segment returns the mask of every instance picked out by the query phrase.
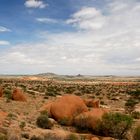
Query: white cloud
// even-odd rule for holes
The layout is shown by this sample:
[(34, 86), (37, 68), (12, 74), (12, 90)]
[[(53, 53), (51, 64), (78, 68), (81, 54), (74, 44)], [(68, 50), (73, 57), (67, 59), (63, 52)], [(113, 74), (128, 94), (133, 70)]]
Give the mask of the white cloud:
[(12, 63), (12, 64), (16, 63), (27, 64), (33, 65), (34, 64), (41, 64), (44, 62), (37, 60), (33, 60), (35, 59), (30, 58), (24, 53), (16, 51), (12, 52), (9, 52), (5, 55), (1, 57), (0, 56), (1, 62), (5, 63), (9, 62), (7, 63)]
[(57, 23), (57, 20), (49, 18), (36, 18), (36, 21), (43, 23)]
[(7, 32), (11, 31), (11, 30), (5, 27), (1, 26), (0, 27), (0, 32)]
[(6, 45), (10, 45), (10, 42), (6, 41), (0, 40), (0, 46)]
[(58, 73), (63, 74), (75, 74), (79, 73), (84, 74), (98, 74), (104, 75), (108, 74), (125, 75), (140, 75), (140, 22), (140, 8), (140, 2), (129, 0), (118, 0), (116, 4), (115, 1), (107, 0), (109, 1), (104, 8), (89, 7), (85, 7), (71, 15), (70, 19), (67, 20), (67, 23), (78, 30), (69, 32), (65, 32), (53, 33), (43, 31), (38, 33), (37, 34), (41, 41), (37, 43), (18, 44), (10, 49), (6, 50), (0, 52), (0, 68), (1, 66), (0, 72), (7, 70), (6, 72), (9, 73), (12, 71), (13, 73), (17, 73), (20, 71), (28, 73), (32, 72), (33, 73), (45, 72), (49, 71)]
[(102, 12), (93, 7), (85, 7), (83, 8), (79, 11), (75, 13), (72, 15), (71, 19), (69, 19), (65, 22), (69, 24), (73, 24), (75, 26), (80, 28), (81, 29), (99, 29), (103, 27), (105, 23), (105, 18), (103, 14), (101, 13)]
[(138, 58), (136, 58), (135, 61), (139, 61), (140, 63), (140, 57)]
[(38, 8), (42, 9), (46, 7), (48, 5), (46, 4), (41, 0), (26, 0), (25, 5), (27, 8)]

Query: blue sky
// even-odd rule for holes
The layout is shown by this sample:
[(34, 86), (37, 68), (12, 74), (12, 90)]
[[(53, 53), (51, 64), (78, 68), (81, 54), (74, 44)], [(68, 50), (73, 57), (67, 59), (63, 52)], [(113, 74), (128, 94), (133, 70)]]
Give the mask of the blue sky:
[[(5, 34), (1, 34), (1, 39), (7, 39), (11, 41), (11, 43), (16, 43), (22, 41), (28, 41), (33, 40), (37, 37), (34, 34), (39, 30), (46, 30), (52, 32), (60, 32), (70, 30), (74, 30), (71, 26), (64, 24), (60, 21), (66, 20), (69, 18), (72, 13), (77, 11), (78, 10), (83, 6), (90, 6), (90, 4), (94, 5), (98, 7), (99, 6), (103, 3), (103, 0), (99, 1), (91, 0), (88, 3), (87, 0), (60, 0), (45, 0), (41, 2), (47, 6), (44, 8), (38, 8), (31, 7), (29, 8), (25, 6), (25, 0), (14, 0), (9, 2), (9, 0), (0, 0), (0, 15), (1, 19), (0, 21), (0, 25), (3, 25), (7, 27), (14, 32), (9, 32)], [(53, 24), (52, 23), (42, 24), (36, 21), (35, 19), (39, 17), (42, 17), (49, 18), (57, 20), (61, 23)]]
[(76, 74), (80, 73), (82, 74), (105, 75), (140, 75), (140, 0), (65, 0), (11, 0), (13, 1), (5, 0), (0, 0), (0, 74), (29, 74), (47, 72), (52, 72), (60, 74)]
[[(59, 29), (58, 25), (51, 25), (53, 24), (44, 25), (37, 22), (36, 22), (35, 18), (40, 17), (48, 17), (61, 19), (65, 19), (65, 17), (69, 14), (62, 12), (64, 8), (63, 7), (59, 8), (60, 7), (56, 8), (59, 10), (51, 10), (51, 7), (52, 6), (47, 6), (47, 8), (37, 9), (39, 8), (28, 8), (24, 6), (25, 1), (23, 0), (19, 1), (19, 0), (10, 1), (10, 2), (7, 0), (1, 0), (0, 9), (0, 15), (1, 19), (0, 24), (5, 26), (9, 28), (9, 29), (13, 31), (7, 33), (3, 34), (1, 34), (1, 38), (4, 39), (10, 39), (11, 43), (19, 42), (21, 41), (34, 40), (35, 35), (34, 34), (39, 30), (47, 30), (51, 31), (58, 28)], [(53, 4), (56, 4), (56, 6), (53, 5), (52, 9), (53, 8), (55, 8), (59, 4), (54, 2)], [(63, 2), (64, 4), (66, 3), (64, 2)], [(64, 28), (63, 25), (62, 28)]]

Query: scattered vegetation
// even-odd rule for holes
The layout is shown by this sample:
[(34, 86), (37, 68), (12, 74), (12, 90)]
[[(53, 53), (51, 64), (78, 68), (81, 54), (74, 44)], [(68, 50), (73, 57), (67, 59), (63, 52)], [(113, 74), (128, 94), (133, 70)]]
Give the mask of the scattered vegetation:
[(126, 109), (126, 112), (131, 113), (134, 109), (135, 105), (138, 103), (135, 99), (131, 98), (130, 98), (126, 101), (125, 105)]
[[(0, 86), (2, 87), (3, 91), (2, 97), (6, 98), (7, 102), (11, 101), (12, 97), (12, 93), (14, 88), (19, 87), (23, 89), (27, 93), (29, 93), (29, 97), (31, 97), (34, 101), (38, 100), (38, 96), (41, 99), (39, 103), (40, 105), (36, 104), (36, 109), (39, 109), (39, 106), (44, 103), (48, 99), (52, 99), (58, 95), (63, 95), (63, 93), (74, 94), (79, 96), (93, 98), (97, 98), (101, 100), (101, 105), (106, 107), (111, 106), (110, 103), (117, 104), (116, 100), (117, 101), (122, 104), (116, 109), (120, 109), (123, 112), (128, 113), (130, 116), (119, 113), (112, 113), (105, 115), (101, 121), (97, 121), (97, 127), (92, 127), (91, 122), (96, 120), (93, 118), (87, 118), (81, 117), (78, 122), (74, 125), (81, 131), (83, 130), (92, 132), (94, 134), (113, 137), (119, 139), (124, 139), (129, 129), (131, 128), (133, 120), (132, 118), (136, 119), (140, 119), (140, 113), (135, 111), (134, 111), (137, 104), (140, 103), (140, 83), (135, 83), (131, 84), (123, 82), (119, 83), (119, 82), (114, 84), (113, 82), (107, 83), (102, 82), (92, 84), (88, 84), (89, 80), (84, 84), (80, 81), (76, 82), (70, 81), (56, 82), (52, 80), (48, 81), (35, 80), (35, 81), (30, 80), (8, 79), (0, 79)], [(48, 113), (45, 111), (39, 115), (37, 119), (27, 118), (19, 123), (19, 126), (23, 132), (24, 128), (27, 122), (34, 128), (35, 122), (37, 126), (44, 129), (49, 129), (53, 126), (52, 121), (50, 121), (48, 117)], [(19, 114), (20, 116), (20, 111), (21, 110), (17, 109), (18, 114), (16, 117), (14, 113), (9, 113), (4, 123), (8, 126), (13, 120), (17, 120)], [(134, 140), (140, 140), (140, 126), (134, 130)], [(70, 121), (66, 118), (59, 120), (59, 125), (66, 125)], [(68, 140), (76, 140), (79, 138), (75, 135), (71, 133), (68, 137)], [(56, 138), (56, 136), (52, 136), (51, 134), (46, 136), (46, 139), (57, 140), (62, 138)], [(32, 140), (42, 140), (42, 138), (34, 136), (30, 138)], [(21, 134), (23, 138), (29, 139), (29, 135), (30, 134)], [(0, 140), (5, 140), (8, 138), (3, 138), (4, 134), (0, 134)], [(15, 102), (11, 102), (8, 104), (6, 106), (10, 104), (15, 106)], [(6, 113), (8, 109), (3, 109), (3, 106), (1, 106), (3, 112), (4, 110)], [(22, 113), (28, 117), (30, 114), (30, 112), (27, 114)], [(124, 106), (127, 112), (123, 111)], [(127, 103), (121, 102), (123, 100)], [(135, 121), (133, 124), (135, 125)], [(30, 103), (30, 98), (29, 101)], [(139, 120), (134, 120), (137, 121)]]
[(140, 89), (134, 89), (136, 90), (132, 90), (127, 93), (135, 98), (139, 98), (140, 96)]

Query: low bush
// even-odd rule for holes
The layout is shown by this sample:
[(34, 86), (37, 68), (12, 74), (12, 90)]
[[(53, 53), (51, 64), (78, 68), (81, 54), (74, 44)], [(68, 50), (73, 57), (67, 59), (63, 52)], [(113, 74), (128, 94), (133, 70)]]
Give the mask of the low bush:
[(46, 90), (46, 91), (45, 95), (48, 96), (54, 96), (54, 97), (58, 94), (58, 90), (57, 89), (55, 86), (48, 86)]
[(38, 127), (45, 129), (50, 129), (53, 125), (50, 120), (49, 121), (48, 115), (44, 114), (41, 114), (37, 119), (36, 123)]
[(7, 101), (7, 102), (12, 99), (12, 91), (9, 89), (4, 89), (3, 94), (4, 92), (4, 97), (6, 97)]
[(96, 133), (106, 136), (115, 137), (113, 138), (121, 139), (125, 138), (126, 135), (129, 129), (131, 128), (133, 120), (132, 117), (129, 116), (124, 114), (118, 113), (108, 113), (104, 115), (101, 122), (98, 125), (96, 129), (95, 128)]
[(138, 98), (140, 95), (140, 90), (138, 89), (134, 89), (136, 90), (132, 90), (128, 92), (128, 94), (134, 97)]
[(135, 99), (131, 98), (127, 100), (125, 104), (125, 108), (127, 112), (131, 113), (134, 109), (135, 105), (138, 103)]

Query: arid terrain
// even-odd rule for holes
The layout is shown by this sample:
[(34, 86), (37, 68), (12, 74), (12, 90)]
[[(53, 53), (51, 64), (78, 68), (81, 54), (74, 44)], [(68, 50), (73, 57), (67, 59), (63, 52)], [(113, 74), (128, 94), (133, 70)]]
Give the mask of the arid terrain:
[(74, 76), (59, 76), (54, 74), (48, 73), (50, 74), (43, 74), (31, 76), (5, 76), (7, 75), (0, 76), (0, 140), (23, 140), (27, 139), (34, 140), (113, 140), (117, 139), (121, 140), (125, 139), (130, 140), (140, 140), (140, 81), (140, 77), (127, 77), (105, 76), (96, 77), (92, 76), (84, 76), (80, 75)]

